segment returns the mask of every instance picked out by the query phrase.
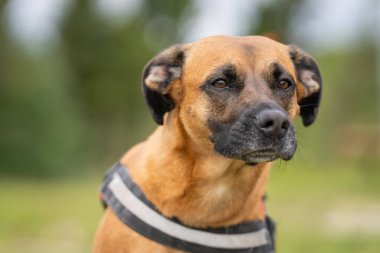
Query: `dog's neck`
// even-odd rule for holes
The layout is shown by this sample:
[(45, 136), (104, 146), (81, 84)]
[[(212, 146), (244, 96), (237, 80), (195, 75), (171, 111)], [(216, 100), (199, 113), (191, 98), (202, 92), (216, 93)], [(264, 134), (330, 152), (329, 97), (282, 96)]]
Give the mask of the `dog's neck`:
[[(260, 164), (254, 167), (246, 165), (242, 161), (226, 159), (212, 152), (198, 152), (193, 145), (189, 145), (189, 140), (178, 140), (179, 136), (186, 138), (185, 134), (168, 134), (166, 127), (159, 127), (146, 141), (135, 146), (121, 159), (121, 163), (128, 167), (132, 178), (141, 188), (146, 196), (165, 216), (178, 218), (185, 224), (196, 227), (216, 227), (232, 225), (237, 223), (265, 218), (265, 208), (262, 200), (269, 175), (270, 163)], [(182, 130), (173, 129), (177, 132)]]

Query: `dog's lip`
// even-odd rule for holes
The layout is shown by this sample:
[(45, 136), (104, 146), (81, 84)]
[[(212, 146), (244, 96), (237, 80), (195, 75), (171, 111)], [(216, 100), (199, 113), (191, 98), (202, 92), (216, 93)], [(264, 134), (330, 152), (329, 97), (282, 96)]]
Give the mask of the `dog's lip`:
[(255, 166), (256, 165), (259, 163), (268, 162), (272, 161), (278, 158), (279, 156), (278, 152), (276, 150), (272, 149), (264, 149), (266, 150), (262, 150), (252, 151), (247, 153), (242, 156), (242, 159), (249, 165)]

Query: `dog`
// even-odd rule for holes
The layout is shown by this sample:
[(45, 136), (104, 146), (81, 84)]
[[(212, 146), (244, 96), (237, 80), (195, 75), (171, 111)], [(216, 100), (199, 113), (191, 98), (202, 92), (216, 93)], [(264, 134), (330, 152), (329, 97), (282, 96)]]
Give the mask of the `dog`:
[(297, 144), (293, 123), (298, 115), (302, 118), (303, 124), (307, 127), (316, 120), (322, 89), (322, 79), (316, 62), (310, 55), (293, 45), (285, 45), (261, 36), (234, 37), (230, 36), (213, 36), (192, 43), (172, 46), (157, 55), (145, 67), (142, 78), (142, 87), (145, 99), (154, 120), (159, 126), (145, 141), (138, 144), (128, 151), (105, 180), (103, 196), (106, 208), (97, 232), (93, 249), (93, 253), (166, 252), (274, 252), (273, 224), (266, 214), (263, 198), (272, 162), (277, 159), (290, 160), (295, 153)]

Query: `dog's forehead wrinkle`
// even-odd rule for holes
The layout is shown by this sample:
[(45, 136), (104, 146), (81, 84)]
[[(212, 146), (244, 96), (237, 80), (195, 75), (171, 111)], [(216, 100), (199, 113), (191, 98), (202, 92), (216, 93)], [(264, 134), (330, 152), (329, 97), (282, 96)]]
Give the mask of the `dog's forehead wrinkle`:
[(287, 69), (284, 65), (276, 60), (271, 63), (270, 76), (275, 78), (277, 81), (281, 76), (285, 76), (289, 78), (294, 82), (294, 79), (292, 75)]
[(259, 74), (253, 73), (249, 73), (251, 74), (248, 74), (245, 80), (244, 88), (241, 94), (241, 97), (239, 103), (240, 105), (248, 108), (254, 106), (259, 103), (265, 98), (267, 98), (271, 97), (271, 91), (268, 86), (267, 82), (264, 77)]
[(271, 63), (272, 70), (273, 76), (274, 74), (277, 79), (284, 71), (284, 69), (279, 62), (275, 61)]
[(210, 75), (217, 75), (215, 76), (222, 75), (236, 75), (237, 73), (237, 69), (236, 65), (230, 62), (226, 62), (228, 63), (225, 63), (215, 67), (212, 71), (212, 74)]

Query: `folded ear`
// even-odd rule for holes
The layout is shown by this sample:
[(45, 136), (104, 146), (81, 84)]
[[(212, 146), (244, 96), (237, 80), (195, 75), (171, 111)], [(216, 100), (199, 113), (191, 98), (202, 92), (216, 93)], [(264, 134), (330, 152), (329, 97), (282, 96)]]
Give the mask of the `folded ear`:
[(184, 52), (179, 44), (165, 50), (152, 59), (145, 67), (143, 73), (142, 87), (145, 99), (153, 118), (155, 122), (161, 125), (164, 123), (163, 120), (165, 113), (173, 109), (175, 105), (169, 94), (169, 91), (172, 83), (180, 78), (182, 73), (182, 68), (184, 60)]
[(299, 48), (293, 45), (289, 45), (289, 53), (295, 67), (299, 84), (297, 86), (297, 90), (299, 97), (300, 115), (302, 118), (304, 126), (310, 126), (316, 119), (321, 98), (322, 92), (322, 80), (319, 69), (314, 59), (308, 54), (303, 51)]

